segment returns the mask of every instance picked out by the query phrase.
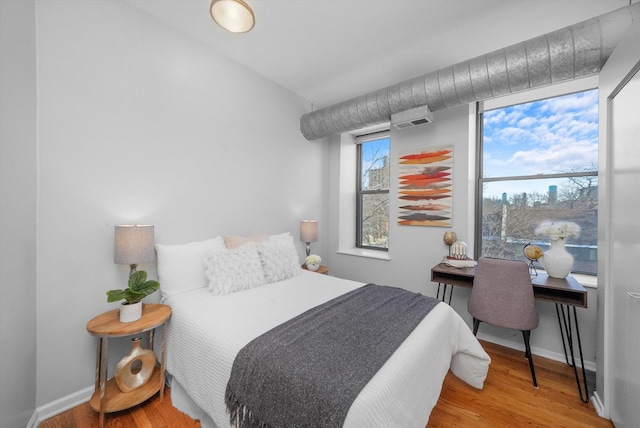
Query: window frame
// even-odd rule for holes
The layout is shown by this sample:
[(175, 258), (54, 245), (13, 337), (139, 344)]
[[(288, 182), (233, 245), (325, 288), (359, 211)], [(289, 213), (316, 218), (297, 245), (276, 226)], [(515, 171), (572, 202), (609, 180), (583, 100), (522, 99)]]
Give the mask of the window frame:
[(389, 158), (391, 155), (391, 137), (390, 128), (383, 130), (356, 135), (354, 139), (356, 146), (356, 186), (355, 190), (356, 200), (356, 211), (355, 226), (356, 231), (355, 238), (355, 247), (360, 249), (389, 252), (389, 237), (387, 233), (387, 247), (379, 247), (367, 245), (363, 245), (362, 240), (362, 228), (363, 200), (365, 195), (387, 194), (389, 201), (388, 221), (390, 222), (390, 179), (386, 190), (382, 189), (366, 190), (362, 190), (362, 145), (369, 142), (386, 138), (389, 138)]
[[(486, 102), (477, 102), (475, 112), (476, 137), (475, 176), (475, 206), (474, 237), (476, 244), (474, 250), (474, 256), (476, 260), (481, 257), (483, 240), (483, 209), (484, 195), (483, 190), (486, 183), (505, 181), (532, 180), (541, 180), (559, 178), (569, 178), (592, 177), (599, 178), (600, 165), (597, 170), (561, 173), (492, 177), (483, 177), (484, 153), (484, 113), (490, 111), (564, 96), (599, 89), (597, 84), (587, 84), (572, 88), (547, 91), (540, 93), (536, 91), (529, 95), (520, 94), (512, 99), (508, 97), (500, 102), (492, 102), (488, 108)], [(574, 273), (593, 276), (597, 275), (597, 265), (595, 273), (576, 271)], [(598, 145), (603, 144), (599, 140)]]

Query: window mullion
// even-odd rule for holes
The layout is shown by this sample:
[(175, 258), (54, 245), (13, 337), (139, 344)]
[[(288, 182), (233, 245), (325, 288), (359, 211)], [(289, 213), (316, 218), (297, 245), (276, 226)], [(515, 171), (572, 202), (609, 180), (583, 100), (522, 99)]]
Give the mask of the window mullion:
[(508, 181), (525, 180), (548, 179), (559, 178), (578, 177), (597, 176), (599, 172), (595, 171), (589, 171), (587, 172), (561, 173), (553, 174), (542, 174), (519, 176), (490, 177), (483, 177), (479, 179), (485, 182)]
[(363, 190), (359, 193), (364, 194), (388, 194), (390, 190), (386, 189), (379, 189), (377, 190)]

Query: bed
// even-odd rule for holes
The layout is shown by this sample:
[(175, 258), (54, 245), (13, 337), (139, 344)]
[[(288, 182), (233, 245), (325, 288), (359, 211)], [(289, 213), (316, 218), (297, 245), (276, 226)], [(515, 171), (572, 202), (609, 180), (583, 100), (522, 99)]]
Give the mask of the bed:
[[(288, 234), (264, 238), (257, 244), (234, 246), (220, 238), (178, 246), (158, 246), (158, 269), (163, 302), (171, 306), (172, 314), (168, 327), (166, 363), (173, 405), (201, 422), (203, 427), (225, 428), (231, 426), (225, 403), (225, 391), (236, 355), (250, 341), (299, 314), (360, 287), (365, 284), (300, 269), (293, 241)], [(446, 304), (438, 304), (417, 326), (358, 394), (344, 420), (343, 427), (425, 427), (439, 396), (445, 376), (449, 370), (474, 388), (482, 388), (491, 360), (459, 315)], [(263, 279), (238, 279), (238, 270), (241, 277), (259, 272), (262, 267)], [(212, 283), (224, 283), (222, 291), (212, 289)], [(244, 284), (236, 291), (227, 282)], [(215, 272), (215, 266), (222, 267), (222, 272)]]

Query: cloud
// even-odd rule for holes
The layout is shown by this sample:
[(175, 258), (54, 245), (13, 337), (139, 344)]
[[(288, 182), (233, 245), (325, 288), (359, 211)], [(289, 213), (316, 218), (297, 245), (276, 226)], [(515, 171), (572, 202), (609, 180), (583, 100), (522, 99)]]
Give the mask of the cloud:
[(519, 176), (573, 171), (598, 164), (598, 93), (596, 89), (587, 92), (568, 95), (490, 111), (484, 114), (484, 171), (486, 175), (494, 177), (515, 175)]

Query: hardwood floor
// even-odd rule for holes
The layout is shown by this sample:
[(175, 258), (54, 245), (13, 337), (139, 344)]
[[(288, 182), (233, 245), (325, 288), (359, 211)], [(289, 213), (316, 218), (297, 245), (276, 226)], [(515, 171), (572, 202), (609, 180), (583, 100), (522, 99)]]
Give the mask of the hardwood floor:
[(533, 355), (539, 388), (533, 388), (528, 363), (522, 352), (486, 342), (481, 342), (492, 361), (483, 390), (474, 389), (449, 373), (445, 380), (440, 398), (430, 417), (427, 428), (462, 427), (485, 428), (508, 427), (577, 427), (612, 428), (613, 424), (608, 420), (599, 417), (591, 403), (582, 403), (579, 398), (573, 369), (565, 364)]
[[(427, 428), (441, 428), (462, 427), (466, 428), (531, 427), (574, 427), (613, 428), (612, 422), (598, 417), (591, 403), (584, 404), (579, 399), (573, 372), (566, 364), (534, 356), (539, 388), (533, 388), (528, 365), (521, 352), (482, 341), (483, 346), (493, 360), (483, 390), (474, 389), (449, 373), (445, 380), (440, 398), (432, 413)], [(105, 428), (200, 428), (199, 422), (194, 421), (172, 407), (170, 400), (170, 389), (166, 388), (164, 402), (159, 402), (158, 394), (145, 403), (128, 410), (106, 415)], [(39, 428), (98, 428), (98, 415), (86, 403), (41, 423)]]
[[(161, 403), (158, 394), (142, 404), (123, 411), (106, 414), (104, 428), (199, 428), (201, 424), (174, 408), (171, 404), (170, 388), (166, 387), (163, 401)], [(98, 413), (93, 410), (88, 402), (40, 423), (39, 428), (99, 428), (99, 420)]]

